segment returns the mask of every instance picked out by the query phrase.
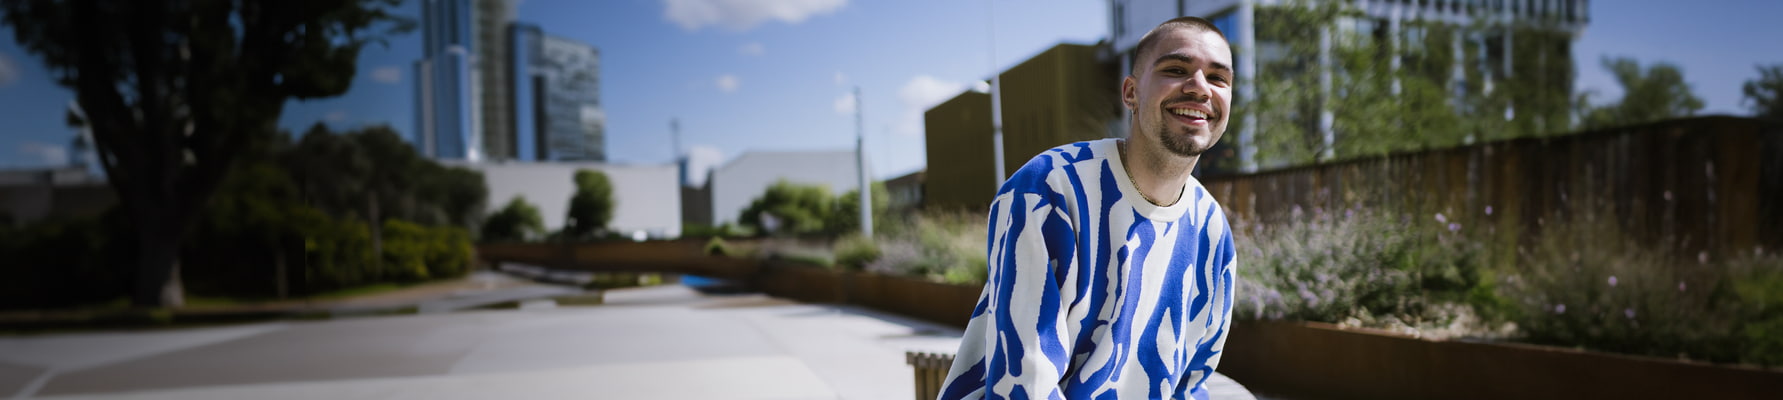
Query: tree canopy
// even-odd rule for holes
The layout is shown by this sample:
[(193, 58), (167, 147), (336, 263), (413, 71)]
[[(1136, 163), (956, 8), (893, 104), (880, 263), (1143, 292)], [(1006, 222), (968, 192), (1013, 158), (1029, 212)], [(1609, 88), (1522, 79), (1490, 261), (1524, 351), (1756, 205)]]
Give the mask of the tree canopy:
[(1759, 77), (1747, 81), (1741, 86), (1744, 98), (1756, 117), (1777, 120), (1783, 120), (1783, 64), (1773, 64), (1773, 65), (1757, 67)]
[(574, 239), (586, 239), (604, 231), (614, 216), (615, 201), (612, 193), (613, 189), (610, 179), (602, 172), (594, 170), (578, 170), (573, 179), (577, 189), (571, 198), (567, 214), (566, 225), (563, 229), (565, 236)]
[[(1695, 95), (1678, 67), (1667, 62), (1656, 62), (1643, 67), (1635, 59), (1624, 57), (1605, 57), (1602, 61), (1602, 66), (1613, 75), (1624, 93), (1620, 100), (1600, 105), (1584, 105), (1581, 120), (1586, 128), (1598, 128), (1621, 125), (1628, 125), (1694, 115), (1704, 107), (1703, 101)], [(1590, 94), (1584, 94), (1587, 101)]]
[(286, 100), (331, 97), (345, 93), (355, 75), (360, 48), (407, 29), (412, 24), (389, 13), (399, 0), (227, 1), (0, 0), (4, 20), (23, 49), (41, 58), (59, 85), (72, 89), (91, 132), (98, 157), (129, 221), (139, 251), (131, 293), (132, 303), (144, 306), (177, 306), (184, 302), (177, 267), (177, 250), (191, 224), (243, 148), (249, 132), (273, 132)]
[(540, 211), (534, 206), (525, 200), (524, 196), (516, 195), (501, 209), (489, 215), (482, 229), (482, 240), (491, 242), (514, 241), (527, 241), (534, 240), (542, 236), (545, 230)]

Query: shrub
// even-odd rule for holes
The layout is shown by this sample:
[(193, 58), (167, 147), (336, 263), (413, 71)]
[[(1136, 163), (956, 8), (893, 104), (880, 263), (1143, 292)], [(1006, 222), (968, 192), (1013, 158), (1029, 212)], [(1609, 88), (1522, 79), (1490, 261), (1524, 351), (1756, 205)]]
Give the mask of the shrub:
[(736, 255), (735, 251), (731, 249), (729, 245), (721, 237), (712, 237), (707, 243), (704, 248), (705, 254), (713, 256), (727, 256)]
[(41, 221), (18, 228), (0, 224), (0, 277), (0, 309), (57, 307), (101, 303), (123, 295), (126, 290), (136, 251), (122, 226), (124, 218), (116, 209), (96, 217), (60, 218)]
[(772, 185), (759, 197), (754, 200), (738, 217), (739, 224), (761, 235), (799, 235), (823, 233), (833, 207), (834, 200), (825, 186), (799, 184), (781, 180)]
[(1470, 240), (1467, 227), (1439, 213), (1426, 217), (1354, 208), (1333, 214), (1316, 209), (1309, 216), (1297, 208), (1284, 222), (1271, 225), (1236, 223), (1239, 247), (1239, 298), (1234, 305), (1236, 314), (1246, 318), (1290, 319), (1394, 328), (1452, 326), (1476, 323), (1472, 303), (1494, 303), (1497, 297), (1488, 277), (1492, 276), (1482, 259), (1480, 247)]
[(1582, 347), (1602, 351), (1727, 362), (1740, 362), (1770, 365), (1783, 364), (1783, 258), (1757, 251), (1718, 261), (1706, 251), (1691, 254), (1681, 251), (1675, 238), (1641, 240), (1605, 207), (1588, 207), (1577, 215), (1541, 221), (1536, 241), (1519, 252), (1517, 267), (1507, 278), (1502, 290), (1518, 309), (1513, 315), (1524, 341), (1541, 344)]
[(482, 228), (482, 240), (489, 242), (516, 241), (533, 241), (542, 237), (545, 231), (541, 215), (537, 208), (525, 200), (524, 196), (516, 195), (501, 209), (487, 218)]
[(568, 217), (563, 232), (570, 239), (588, 239), (606, 229), (613, 216), (615, 201), (612, 194), (612, 184), (607, 175), (599, 171), (589, 170), (579, 170), (575, 173), (574, 182), (577, 188), (569, 203)]
[(836, 264), (854, 270), (862, 270), (869, 263), (879, 258), (881, 253), (876, 243), (873, 239), (857, 234), (849, 234), (838, 240), (834, 246), (835, 260)]
[(982, 285), (988, 274), (985, 245), (986, 229), (982, 215), (963, 211), (928, 211), (899, 218), (889, 218), (876, 225), (875, 247), (879, 250), (879, 256), (864, 265), (866, 270), (886, 274), (916, 276), (949, 283), (975, 285)]

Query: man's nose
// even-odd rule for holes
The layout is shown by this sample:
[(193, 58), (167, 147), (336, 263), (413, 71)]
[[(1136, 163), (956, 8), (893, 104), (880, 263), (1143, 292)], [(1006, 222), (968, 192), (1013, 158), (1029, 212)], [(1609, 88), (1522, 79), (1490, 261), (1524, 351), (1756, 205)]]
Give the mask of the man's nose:
[(1199, 71), (1189, 75), (1182, 86), (1183, 93), (1188, 94), (1199, 100), (1210, 97), (1211, 89), (1205, 74)]

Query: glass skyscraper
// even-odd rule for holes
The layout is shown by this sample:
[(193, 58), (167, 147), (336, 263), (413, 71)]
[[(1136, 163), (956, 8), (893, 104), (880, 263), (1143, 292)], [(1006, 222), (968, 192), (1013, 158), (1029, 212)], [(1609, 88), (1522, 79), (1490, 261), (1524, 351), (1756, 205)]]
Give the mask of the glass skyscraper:
[(423, 154), (431, 158), (477, 160), (480, 156), (474, 134), (476, 125), (472, 79), (475, 75), (472, 66), (471, 32), (472, 33), (471, 0), (423, 0), (423, 58), (415, 64), (416, 88), (416, 131), (415, 144)]
[(599, 52), (592, 46), (570, 39), (547, 35), (537, 26), (528, 24), (514, 24), (510, 35), (513, 58), (509, 69), (514, 96), (512, 114), (517, 135), (516, 147), (520, 160), (537, 161), (605, 161), (604, 140), (605, 115), (599, 101)]

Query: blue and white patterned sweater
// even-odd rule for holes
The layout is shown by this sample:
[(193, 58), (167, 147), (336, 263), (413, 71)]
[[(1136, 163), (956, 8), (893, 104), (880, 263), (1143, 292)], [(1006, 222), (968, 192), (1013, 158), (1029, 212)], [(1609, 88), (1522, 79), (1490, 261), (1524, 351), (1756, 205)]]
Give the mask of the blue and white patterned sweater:
[(1125, 173), (1114, 138), (1055, 147), (1030, 160), (999, 189), (988, 218), (988, 279), (939, 398), (1050, 399), (1206, 399), (1205, 381), (1218, 363), (1230, 322), (1235, 256), (1229, 225), (1221, 208), (1198, 181), (1190, 177), (1179, 201), (1168, 207), (1154, 206), (1140, 197)]

